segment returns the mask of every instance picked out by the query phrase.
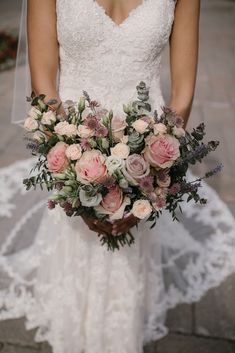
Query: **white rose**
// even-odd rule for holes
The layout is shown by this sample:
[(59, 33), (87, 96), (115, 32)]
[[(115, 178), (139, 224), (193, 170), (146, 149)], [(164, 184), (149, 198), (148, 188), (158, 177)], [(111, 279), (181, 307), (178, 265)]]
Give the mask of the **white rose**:
[(89, 138), (93, 136), (94, 134), (94, 130), (91, 129), (84, 125), (79, 125), (77, 129), (78, 131), (78, 135), (82, 138)]
[(185, 130), (182, 128), (181, 127), (179, 128), (175, 126), (174, 126), (172, 131), (174, 135), (178, 138), (180, 138), (184, 136), (185, 136)]
[(130, 149), (129, 146), (123, 143), (118, 143), (115, 147), (111, 148), (111, 154), (112, 156), (116, 156), (124, 159), (127, 158), (130, 153)]
[(106, 162), (106, 164), (109, 174), (113, 174), (116, 170), (119, 170), (124, 167), (124, 160), (121, 158), (117, 156), (112, 155), (112, 156), (107, 157)]
[(141, 134), (142, 134), (146, 132), (149, 125), (147, 122), (141, 119), (139, 119), (135, 121), (132, 125), (137, 132)]
[(24, 123), (24, 128), (29, 131), (33, 131), (37, 129), (38, 129), (38, 123), (34, 118), (30, 117), (26, 118), (26, 119)]
[(52, 111), (48, 111), (48, 112), (43, 113), (42, 119), (41, 120), (42, 124), (49, 125), (50, 125), (55, 122), (56, 122), (56, 116)]
[(85, 190), (81, 189), (79, 192), (79, 198), (82, 205), (86, 207), (94, 207), (99, 205), (102, 200), (102, 195), (100, 194), (99, 193), (94, 196), (89, 196), (89, 195)]
[(149, 201), (147, 200), (138, 200), (134, 202), (133, 206), (132, 211), (131, 211), (134, 216), (140, 219), (148, 218), (147, 217), (151, 215), (152, 209), (152, 208)]
[(57, 134), (61, 135), (65, 135), (69, 137), (71, 137), (78, 134), (78, 130), (75, 124), (70, 124), (66, 121), (62, 121), (55, 126), (54, 130)]
[(42, 115), (41, 111), (36, 108), (37, 107), (32, 107), (29, 112), (28, 115), (30, 117), (37, 120)]
[(65, 153), (67, 157), (68, 158), (72, 160), (77, 160), (81, 158), (82, 154), (82, 150), (80, 145), (78, 144), (73, 144), (69, 146), (68, 146), (65, 152)]
[(162, 134), (166, 134), (167, 132), (167, 127), (162, 123), (157, 123), (159, 124), (154, 124), (154, 133), (155, 135)]

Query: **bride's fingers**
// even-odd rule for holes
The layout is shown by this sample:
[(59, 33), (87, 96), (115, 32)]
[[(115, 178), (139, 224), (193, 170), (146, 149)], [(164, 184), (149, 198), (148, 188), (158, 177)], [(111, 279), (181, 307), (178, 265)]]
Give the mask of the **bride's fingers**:
[(112, 225), (106, 222), (96, 221), (94, 221), (94, 224), (96, 228), (97, 228), (100, 233), (109, 234), (111, 234), (112, 230)]

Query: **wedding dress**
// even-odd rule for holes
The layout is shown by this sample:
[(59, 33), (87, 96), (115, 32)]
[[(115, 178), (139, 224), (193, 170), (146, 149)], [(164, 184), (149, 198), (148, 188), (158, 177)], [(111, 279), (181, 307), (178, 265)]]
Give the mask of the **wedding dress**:
[[(0, 170), (1, 180), (0, 194), (3, 242), (0, 254), (1, 279), (0, 286), (0, 319), (5, 319), (26, 316), (26, 329), (37, 328), (35, 339), (38, 342), (47, 340), (55, 353), (141, 353), (145, 343), (165, 336), (168, 330), (164, 323), (167, 311), (180, 303), (191, 303), (199, 300), (207, 290), (220, 284), (227, 276), (235, 271), (235, 221), (227, 206), (222, 202), (214, 190), (204, 183), (201, 194), (209, 199), (206, 206), (187, 204), (180, 222), (173, 222), (170, 215), (165, 211), (153, 230), (142, 220), (138, 230), (132, 228), (136, 244), (113, 253), (102, 247), (96, 234), (90, 231), (81, 218), (69, 218), (58, 208), (51, 211), (46, 209), (46, 193), (25, 192), (21, 182), (35, 163), (34, 159), (20, 161)], [(107, 109), (112, 108), (115, 114), (121, 114), (122, 104), (136, 98), (136, 86), (142, 79), (150, 88), (150, 103), (160, 112), (164, 103), (160, 85), (160, 71), (161, 53), (168, 41), (174, 18), (175, 0), (146, 0), (129, 14), (127, 18), (118, 26), (98, 3), (92, 0), (57, 0), (57, 24), (60, 58), (59, 93), (63, 101), (70, 99), (76, 100), (85, 89), (93, 99), (97, 100)]]

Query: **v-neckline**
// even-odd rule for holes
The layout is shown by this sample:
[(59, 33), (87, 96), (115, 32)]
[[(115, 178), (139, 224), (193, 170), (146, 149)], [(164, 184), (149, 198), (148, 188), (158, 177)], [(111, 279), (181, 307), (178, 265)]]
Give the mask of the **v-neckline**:
[(112, 17), (108, 15), (104, 7), (95, 0), (91, 0), (96, 8), (101, 11), (101, 12), (106, 20), (108, 20), (114, 27), (119, 29), (123, 27), (133, 16), (135, 14), (141, 10), (144, 6), (148, 0), (142, 0), (142, 2), (131, 10), (130, 11), (126, 18), (120, 23), (119, 24), (115, 21), (114, 21)]

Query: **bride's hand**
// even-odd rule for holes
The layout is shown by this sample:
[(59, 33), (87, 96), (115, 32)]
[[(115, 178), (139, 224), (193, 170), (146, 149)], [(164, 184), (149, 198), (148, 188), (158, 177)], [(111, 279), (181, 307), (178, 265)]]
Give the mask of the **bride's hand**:
[(99, 234), (110, 234), (112, 233), (113, 225), (109, 223), (104, 221), (100, 221), (90, 217), (83, 215), (82, 216), (82, 217), (85, 223), (86, 223), (90, 230), (95, 232)]
[(128, 233), (133, 226), (137, 225), (139, 219), (132, 215), (131, 215), (126, 218), (116, 221), (113, 224), (112, 235), (119, 235), (123, 234)]

